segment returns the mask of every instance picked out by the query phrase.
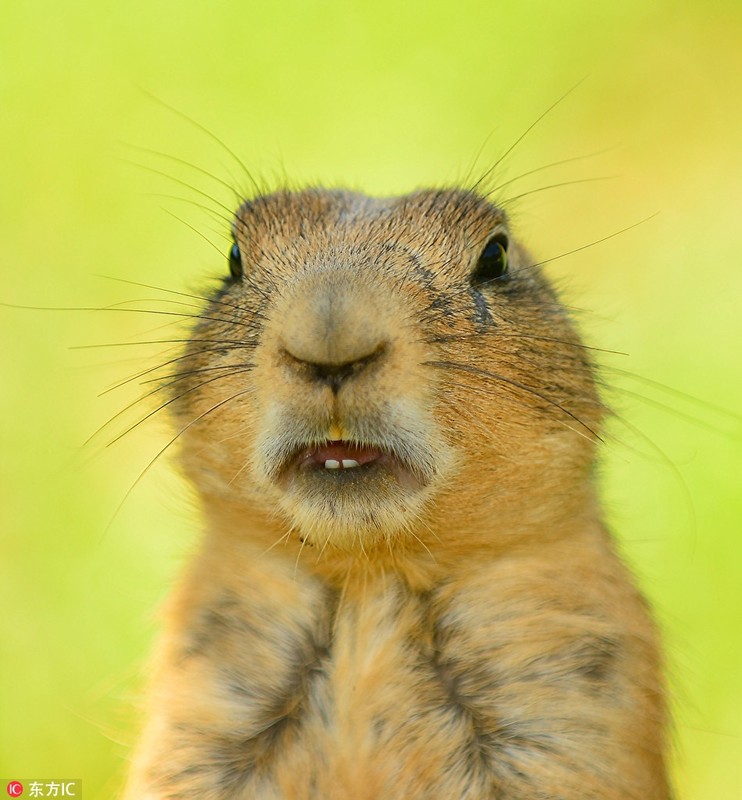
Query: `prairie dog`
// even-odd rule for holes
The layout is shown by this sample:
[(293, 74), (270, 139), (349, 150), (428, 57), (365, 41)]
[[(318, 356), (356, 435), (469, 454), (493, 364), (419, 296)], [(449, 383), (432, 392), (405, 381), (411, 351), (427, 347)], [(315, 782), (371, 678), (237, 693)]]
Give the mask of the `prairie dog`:
[(310, 190), (269, 194), (245, 202), (235, 214), (228, 277), (200, 316), (171, 390), (184, 470), (200, 494), (204, 520), (203, 545), (171, 598), (154, 674), (149, 716), (125, 797), (282, 800), (668, 800), (664, 762), (666, 716), (656, 629), (603, 524), (592, 475), (603, 414), (587, 352), (547, 280), (509, 228), (505, 212), (468, 190), (427, 190), (397, 198), (374, 199), (347, 191)]

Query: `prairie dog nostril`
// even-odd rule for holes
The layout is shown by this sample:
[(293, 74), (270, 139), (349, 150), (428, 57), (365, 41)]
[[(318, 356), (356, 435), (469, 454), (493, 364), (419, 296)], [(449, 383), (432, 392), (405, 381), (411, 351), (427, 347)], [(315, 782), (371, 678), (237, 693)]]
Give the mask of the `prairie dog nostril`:
[(294, 365), (304, 372), (306, 377), (310, 380), (328, 384), (334, 391), (338, 391), (342, 383), (364, 370), (379, 359), (386, 350), (387, 346), (386, 342), (381, 342), (364, 355), (339, 363), (331, 363), (309, 360), (297, 356), (286, 347), (282, 347), (282, 354)]

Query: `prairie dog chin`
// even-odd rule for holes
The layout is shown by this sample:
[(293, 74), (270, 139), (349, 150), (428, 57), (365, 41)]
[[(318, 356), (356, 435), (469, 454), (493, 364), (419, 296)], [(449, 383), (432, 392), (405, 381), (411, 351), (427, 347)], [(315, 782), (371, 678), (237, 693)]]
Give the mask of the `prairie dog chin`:
[(229, 276), (195, 325), (172, 396), (185, 470), (201, 497), (205, 526), (202, 548), (171, 598), (153, 680), (150, 714), (129, 782), (127, 798), (216, 798), (432, 800), (495, 798), (502, 800), (668, 800), (664, 763), (665, 709), (656, 633), (645, 606), (604, 529), (592, 479), (603, 412), (587, 352), (553, 290), (511, 228), (503, 211), (469, 190), (431, 190), (383, 200), (343, 191), (312, 190), (273, 193), (246, 201), (235, 214)]

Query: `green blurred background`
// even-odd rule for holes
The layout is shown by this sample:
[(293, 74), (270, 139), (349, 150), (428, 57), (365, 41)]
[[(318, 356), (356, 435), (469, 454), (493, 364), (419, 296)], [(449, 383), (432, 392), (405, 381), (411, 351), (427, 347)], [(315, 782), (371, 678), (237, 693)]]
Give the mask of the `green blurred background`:
[[(177, 158), (247, 190), (244, 173), (215, 141), (148, 95), (174, 105), (226, 141), (268, 184), (324, 182), (390, 194), (483, 172), (562, 94), (577, 87), (531, 131), (499, 167), (500, 183), (552, 162), (589, 156), (521, 178), (502, 189), (517, 230), (543, 259), (575, 249), (651, 217), (623, 234), (550, 263), (549, 268), (593, 344), (627, 355), (603, 355), (609, 398), (617, 412), (602, 465), (609, 518), (665, 629), (676, 713), (674, 773), (680, 799), (729, 800), (740, 797), (742, 690), (740, 686), (742, 446), (740, 355), (742, 119), (742, 4), (736, 2), (493, 2), (420, 3), (288, 2), (86, 2), (6, 4), (0, 14), (0, 301), (26, 305), (92, 307), (138, 300), (140, 308), (180, 310), (167, 294), (95, 277), (101, 275), (185, 291), (201, 290), (226, 269), (225, 224), (194, 204), (234, 206), (235, 195)], [(139, 416), (133, 409), (86, 445), (89, 435), (141, 393), (137, 382), (100, 394), (161, 356), (166, 346), (78, 347), (166, 338), (178, 330), (158, 316), (112, 312), (24, 311), (0, 307), (0, 604), (0, 777), (82, 777), (87, 797), (115, 797), (135, 733), (137, 697), (156, 624), (155, 611), (198, 533), (192, 497), (164, 458), (126, 492), (168, 438), (165, 421), (147, 422), (109, 448), (105, 443)], [(706, 401), (702, 405), (649, 380)]]

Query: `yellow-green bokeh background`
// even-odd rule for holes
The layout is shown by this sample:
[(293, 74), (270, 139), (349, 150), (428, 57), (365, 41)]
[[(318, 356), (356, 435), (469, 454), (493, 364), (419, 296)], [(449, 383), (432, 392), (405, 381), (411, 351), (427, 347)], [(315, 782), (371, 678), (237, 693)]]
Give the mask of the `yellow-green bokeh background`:
[[(486, 139), (477, 167), (481, 172), (568, 88), (586, 79), (528, 135), (503, 165), (504, 180), (550, 162), (603, 151), (599, 155), (539, 173), (505, 188), (506, 197), (563, 181), (610, 177), (533, 194), (510, 206), (517, 229), (541, 258), (572, 250), (660, 212), (631, 231), (549, 265), (593, 343), (629, 355), (605, 357), (611, 401), (619, 412), (603, 461), (608, 515), (664, 626), (676, 709), (675, 779), (680, 800), (732, 800), (740, 796), (740, 713), (742, 426), (739, 420), (632, 379), (623, 369), (735, 411), (740, 410), (742, 129), (742, 5), (738, 2), (459, 1), (455, 3), (347, 2), (86, 2), (5, 4), (0, 19), (0, 301), (32, 305), (93, 306), (158, 296), (156, 292), (93, 277), (102, 274), (187, 291), (224, 271), (226, 261), (170, 211), (226, 249), (210, 217), (178, 198), (210, 203), (183, 185), (129, 164), (142, 161), (231, 204), (234, 199), (220, 186), (181, 164), (131, 149), (133, 145), (165, 152), (240, 183), (239, 171), (215, 142), (147, 96), (149, 91), (198, 120), (234, 148), (254, 172), (271, 181), (342, 183), (376, 193), (394, 193), (462, 178)], [(150, 469), (116, 512), (129, 486), (167, 439), (165, 424), (147, 424), (109, 449), (105, 437), (83, 444), (97, 427), (136, 396), (137, 386), (98, 395), (157, 354), (158, 348), (79, 349), (75, 346), (169, 336), (158, 317), (121, 313), (0, 310), (0, 649), (0, 777), (82, 777), (88, 797), (114, 797), (124, 771), (142, 665), (154, 634), (154, 611), (197, 534), (197, 518), (186, 489), (165, 462)]]

